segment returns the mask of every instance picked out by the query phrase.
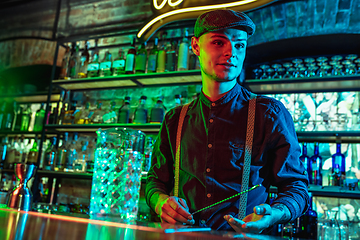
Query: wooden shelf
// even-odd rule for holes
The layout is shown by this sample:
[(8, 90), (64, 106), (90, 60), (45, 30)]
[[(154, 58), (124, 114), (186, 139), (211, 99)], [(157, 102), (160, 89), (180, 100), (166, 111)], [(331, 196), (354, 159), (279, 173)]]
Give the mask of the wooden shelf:
[(201, 79), (200, 70), (188, 70), (190, 71), (172, 72), (159, 73), (137, 74), (106, 77), (84, 78), (80, 79), (58, 80), (54, 80), (53, 84), (67, 90), (85, 90), (96, 89), (119, 88), (143, 87), (164, 86), (180, 85), (189, 84), (201, 84)]
[(360, 143), (360, 131), (335, 131), (337, 132), (329, 131), (314, 131), (310, 132), (300, 131), (301, 132), (297, 132), (297, 134), (299, 142), (325, 142), (329, 143), (330, 142), (334, 143), (338, 141), (340, 141), (343, 143)]
[[(48, 97), (47, 92), (45, 93), (37, 93), (29, 94), (9, 95), (4, 95), (0, 96), (1, 102), (2, 100), (9, 101), (15, 101), (18, 103), (46, 103)], [(56, 102), (60, 100), (60, 94), (52, 94), (51, 97), (50, 102)]]
[(282, 79), (252, 79), (246, 80), (244, 85), (254, 93), (263, 94), (270, 94), (293, 93), (303, 93), (326, 92), (332, 92), (355, 91), (360, 91), (360, 75), (353, 75), (349, 76), (334, 76), (323, 78), (304, 78)]

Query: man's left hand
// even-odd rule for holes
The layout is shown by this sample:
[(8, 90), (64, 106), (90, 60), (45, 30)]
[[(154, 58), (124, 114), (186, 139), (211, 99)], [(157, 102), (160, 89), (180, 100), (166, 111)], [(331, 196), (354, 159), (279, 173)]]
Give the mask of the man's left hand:
[(254, 213), (248, 215), (242, 220), (235, 218), (230, 215), (225, 215), (224, 218), (232, 227), (236, 232), (240, 232), (261, 233), (265, 229), (277, 223), (282, 222), (285, 220), (290, 220), (291, 216), (290, 212), (287, 207), (281, 204), (274, 205), (273, 207), (267, 204), (261, 204), (261, 205), (254, 207)]

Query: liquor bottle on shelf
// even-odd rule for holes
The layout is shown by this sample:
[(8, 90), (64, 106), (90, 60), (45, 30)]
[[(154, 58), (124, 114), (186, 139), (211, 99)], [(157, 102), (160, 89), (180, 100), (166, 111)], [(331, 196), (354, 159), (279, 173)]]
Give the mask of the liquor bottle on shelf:
[(66, 46), (66, 48), (64, 56), (62, 60), (62, 62), (60, 72), (59, 78), (62, 79), (67, 79), (68, 77), (69, 64), (70, 58), (70, 47), (68, 46)]
[(7, 182), (6, 177), (4, 174), (1, 178), (0, 187), (0, 204), (6, 204), (7, 202), (7, 194), (9, 190)]
[(125, 70), (125, 74), (134, 74), (135, 72), (135, 58), (136, 54), (135, 41), (136, 41), (134, 37), (131, 44), (131, 46), (128, 51), (126, 57)]
[(166, 66), (166, 52), (164, 39), (160, 41), (160, 46), (158, 50), (156, 66), (156, 72), (165, 72)]
[(313, 193), (309, 192), (310, 200), (309, 208), (305, 214), (295, 220), (295, 232), (293, 236), (291, 237), (298, 239), (317, 239), (317, 235), (318, 221), (317, 214), (315, 210), (313, 210), (313, 199), (312, 194)]
[(69, 66), (69, 77), (72, 78), (76, 78), (78, 77), (79, 67), (80, 62), (79, 59), (79, 47), (74, 41), (72, 44), (71, 57), (70, 55)]
[(183, 38), (179, 46), (178, 61), (177, 67), (177, 71), (183, 71), (188, 70), (189, 60), (189, 49), (188, 32), (186, 28), (184, 31)]
[(38, 142), (37, 142), (38, 140), (36, 135), (32, 146), (30, 150), (29, 151), (26, 164), (36, 164), (38, 159)]
[(332, 172), (329, 176), (329, 186), (342, 186), (341, 172), (339, 164), (335, 164), (333, 168), (332, 167)]
[(99, 60), (99, 53), (97, 52), (95, 52), (93, 56), (92, 61), (88, 64), (87, 75), (88, 78), (97, 77), (99, 77), (99, 71), (100, 67)]
[(16, 151), (15, 140), (16, 139), (12, 138), (8, 145), (7, 150), (7, 152), (5, 160), (5, 164), (4, 168), (7, 169), (14, 169), (15, 161), (15, 155)]
[(334, 173), (339, 174), (335, 172), (337, 171), (340, 170), (340, 181), (335, 181), (337, 185), (334, 186), (344, 186), (345, 178), (345, 155), (341, 153), (341, 144), (342, 143), (338, 142), (336, 144), (336, 153), (332, 155), (332, 173)]
[(49, 144), (47, 149), (45, 151), (44, 156), (45, 154), (44, 161), (44, 170), (54, 171), (54, 166), (56, 159), (57, 150), (56, 149), (56, 137), (52, 137), (50, 140), (50, 144)]
[(192, 51), (191, 45), (190, 44), (189, 51), (189, 70), (201, 69), (200, 68), (200, 64), (198, 56)]
[(322, 172), (322, 165), (323, 161), (322, 158), (319, 153), (319, 145), (318, 143), (314, 143), (314, 154), (310, 159), (309, 164), (310, 162), (308, 172), (310, 173), (309, 180), (310, 183), (315, 185), (319, 185), (322, 186), (322, 177), (323, 179)]
[(85, 172), (86, 170), (86, 164), (88, 161), (88, 151), (87, 149), (88, 141), (85, 141), (81, 149), (81, 150), (78, 155), (78, 158), (74, 160), (73, 164), (74, 166), (74, 171), (79, 172)]
[(35, 108), (33, 107), (37, 105), (30, 105), (30, 113), (31, 111), (29, 125), (28, 127), (28, 131), (33, 131), (34, 129), (35, 122), (36, 110), (38, 109), (33, 109)]
[(143, 42), (141, 45), (140, 50), (139, 48), (135, 57), (135, 72), (138, 73), (145, 73), (146, 69), (147, 52), (146, 47), (146, 42)]
[(299, 158), (300, 160), (303, 164), (305, 168), (308, 173), (309, 183), (313, 183), (311, 181), (310, 165), (309, 167), (310, 163), (310, 159), (308, 155), (307, 154), (307, 147), (306, 143), (303, 143), (302, 151), (302, 155)]
[(158, 48), (158, 38), (155, 38), (154, 41), (154, 45), (152, 49), (151, 49), (149, 54), (148, 61), (147, 73), (153, 73), (157, 71), (157, 60), (159, 51)]
[(14, 122), (14, 131), (20, 131), (21, 129), (22, 123), (23, 109), (19, 104), (17, 107), (16, 114), (16, 118)]
[(150, 169), (151, 165), (151, 161), (153, 145), (153, 138), (151, 137), (147, 137), (146, 142), (145, 153), (145, 157), (142, 166), (142, 171), (144, 172), (148, 172)]
[(86, 78), (87, 76), (88, 67), (90, 55), (88, 50), (89, 46), (89, 42), (85, 41), (84, 49), (82, 53), (81, 52), (80, 61), (80, 66), (78, 76), (78, 78)]
[(176, 42), (173, 40), (172, 40), (168, 42), (165, 48), (166, 58), (165, 67), (165, 71), (168, 72), (176, 71), (177, 70), (176, 67), (177, 66), (176, 63), (177, 56), (176, 47)]
[[(50, 122), (50, 124), (53, 124), (53, 119), (54, 121), (53, 116), (55, 115), (52, 115), (53, 109), (54, 108), (50, 105), (47, 112), (45, 114), (45, 118), (46, 118), (45, 123), (47, 126)], [(52, 117), (52, 119), (49, 118)]]
[(41, 105), (40, 107), (37, 111), (35, 116), (34, 131), (41, 131), (43, 127), (43, 123), (45, 115), (44, 104), (45, 103), (41, 103)]
[(139, 104), (134, 113), (134, 118), (133, 123), (141, 124), (146, 123), (147, 123), (148, 113), (148, 109), (146, 107), (146, 101), (147, 97), (145, 96), (141, 96), (140, 101), (139, 99)]
[(90, 103), (87, 101), (86, 100), (85, 109), (82, 110), (78, 119), (75, 119), (75, 124), (89, 124), (89, 119), (90, 119), (93, 112), (91, 111), (90, 110)]
[(100, 66), (99, 75), (100, 77), (104, 77), (111, 76), (112, 74), (112, 56), (110, 52), (108, 51), (106, 51), (105, 54), (103, 61), (100, 62)]
[(90, 140), (87, 149), (87, 159), (86, 168), (86, 172), (91, 173), (93, 173), (94, 169), (94, 154), (95, 150), (96, 142), (93, 141), (95, 140)]
[(124, 51), (121, 47), (118, 52), (118, 57), (114, 59), (113, 64), (113, 76), (117, 76), (125, 74), (125, 56)]
[(5, 121), (6, 109), (6, 103), (7, 102), (3, 101), (0, 109), (0, 130), (4, 130)]
[(180, 94), (176, 94), (174, 97), (174, 106), (172, 107), (176, 107), (181, 105), (181, 95)]
[(117, 115), (115, 109), (116, 105), (115, 101), (111, 101), (110, 104), (110, 108), (106, 115), (107, 115), (106, 120), (105, 119), (103, 116), (104, 123), (117, 123)]
[(58, 147), (57, 152), (56, 160), (54, 170), (57, 171), (63, 171), (65, 167), (66, 161), (67, 163), (68, 151), (67, 153), (69, 145), (68, 140), (68, 132), (65, 132), (64, 134), (64, 138), (62, 142), (61, 146)]
[(129, 123), (130, 121), (130, 97), (126, 95), (124, 103), (119, 109), (118, 118), (118, 123)]
[(31, 118), (31, 113), (32, 115), (31, 109), (29, 104), (27, 104), (25, 109), (22, 114), (21, 126), (20, 131), (28, 131)]
[(98, 102), (97, 107), (97, 108), (94, 112), (91, 118), (91, 123), (94, 124), (99, 124), (103, 123), (103, 117), (105, 113), (103, 109), (102, 108), (102, 102)]
[(76, 133), (73, 134), (73, 139), (69, 145), (67, 149), (67, 160), (66, 162), (64, 171), (71, 172), (75, 171), (74, 170), (74, 162), (78, 157), (77, 144), (78, 138), (78, 134)]
[(151, 110), (150, 117), (150, 123), (162, 123), (163, 120), (165, 115), (166, 109), (164, 105), (161, 97), (160, 96), (157, 100), (156, 104), (154, 106)]
[(23, 149), (22, 138), (16, 137), (15, 138), (15, 163), (22, 163), (23, 155)]
[(72, 101), (71, 106), (67, 111), (66, 110), (64, 116), (63, 120), (63, 124), (66, 125), (74, 124), (74, 115), (76, 108), (77, 103), (76, 101)]
[(9, 131), (13, 130), (14, 119), (16, 112), (17, 105), (15, 101), (14, 101), (12, 105), (11, 104), (7, 104), (7, 107), (6, 112), (4, 116), (4, 129), (5, 131)]
[(6, 136), (2, 138), (2, 142), (0, 146), (0, 169), (4, 169), (6, 164), (6, 155), (7, 157), (9, 143), (8, 142), (8, 137)]

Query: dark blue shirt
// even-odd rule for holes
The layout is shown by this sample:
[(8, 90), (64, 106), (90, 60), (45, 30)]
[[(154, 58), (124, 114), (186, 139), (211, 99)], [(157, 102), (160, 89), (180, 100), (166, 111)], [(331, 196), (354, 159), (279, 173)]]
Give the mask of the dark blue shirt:
[[(190, 213), (232, 196), (240, 191), (241, 187), (247, 121), (250, 92), (236, 83), (234, 88), (219, 100), (212, 102), (206, 98), (203, 93), (194, 101), (190, 105), (184, 121), (181, 144), (179, 197), (185, 199), (190, 209)], [(267, 201), (269, 194), (269, 186), (276, 186), (278, 190), (278, 197), (274, 203), (282, 203), (288, 207), (292, 216), (292, 220), (300, 216), (302, 212), (306, 210), (309, 199), (307, 188), (308, 180), (305, 169), (299, 158), (300, 148), (291, 116), (282, 103), (270, 97), (257, 96), (257, 100), (251, 165), (250, 169), (249, 188), (258, 184), (263, 185), (248, 193), (248, 199), (246, 215), (252, 213), (254, 207)], [(146, 187), (146, 198), (148, 205), (153, 192), (158, 191), (170, 195), (174, 185), (174, 165), (177, 128), (181, 107), (177, 107), (169, 111), (166, 115), (154, 147), (152, 157), (152, 165), (148, 175), (148, 181)], [(237, 197), (194, 215), (196, 224), (202, 226), (209, 226), (215, 229), (227, 230), (233, 229), (222, 217), (227, 214), (238, 216), (239, 197)]]

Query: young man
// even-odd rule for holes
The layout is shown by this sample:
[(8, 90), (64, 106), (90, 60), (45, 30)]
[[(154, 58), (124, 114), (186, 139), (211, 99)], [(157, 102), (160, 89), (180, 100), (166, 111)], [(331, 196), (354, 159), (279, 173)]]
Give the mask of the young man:
[[(192, 215), (191, 213), (229, 197), (241, 191), (249, 100), (251, 96), (250, 92), (238, 84), (236, 80), (241, 73), (246, 51), (247, 39), (255, 32), (255, 25), (245, 14), (229, 10), (216, 10), (203, 14), (197, 19), (192, 40), (192, 49), (200, 60), (202, 80), (202, 91), (199, 97), (190, 104), (183, 123), (181, 139), (179, 191), (179, 197), (169, 196), (174, 186), (174, 171), (176, 136), (181, 107), (174, 108), (166, 115), (153, 150), (152, 166), (148, 174), (148, 182), (146, 188), (146, 199), (148, 204), (160, 217), (163, 222), (190, 224), (209, 226), (213, 229), (242, 231), (259, 233), (274, 224), (286, 222), (297, 218), (306, 210), (309, 199), (307, 189), (308, 182), (305, 169), (299, 159), (300, 149), (291, 116), (280, 102), (271, 98), (258, 96), (256, 101), (255, 120), (249, 181), (249, 188), (258, 184), (262, 185), (248, 193), (245, 219), (238, 219), (239, 197), (231, 199), (208, 209)], [(278, 187), (278, 198), (270, 205), (266, 204), (270, 185)]]

